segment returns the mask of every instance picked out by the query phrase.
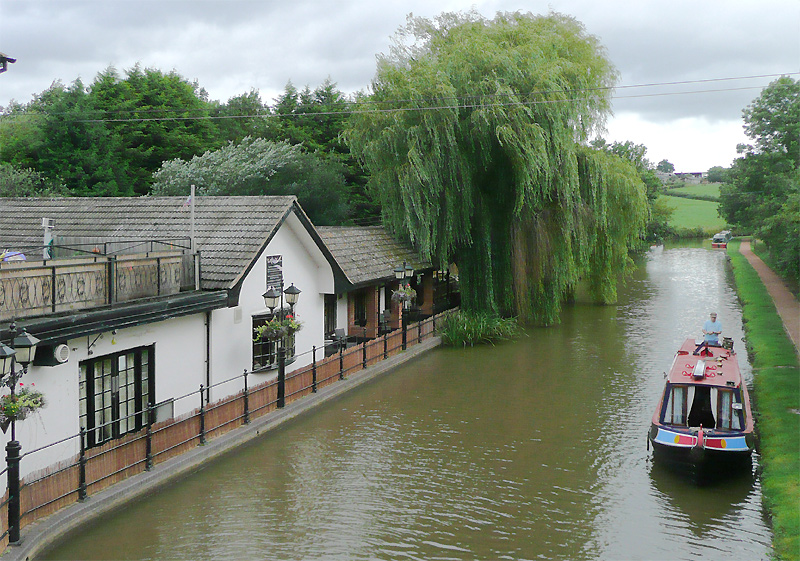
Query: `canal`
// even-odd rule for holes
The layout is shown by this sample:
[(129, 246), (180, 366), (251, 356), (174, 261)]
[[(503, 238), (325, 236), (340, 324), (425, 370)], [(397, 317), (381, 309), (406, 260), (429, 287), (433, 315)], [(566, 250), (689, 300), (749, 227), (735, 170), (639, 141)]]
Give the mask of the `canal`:
[(741, 314), (723, 252), (684, 246), (650, 252), (622, 289), (617, 306), (596, 306), (579, 302), (566, 308), (561, 326), (529, 330), (518, 342), (463, 350), (436, 350), (278, 430), (86, 529), (49, 552), (45, 559), (153, 559), (157, 560), (286, 559), (292, 560), (443, 559), (656, 559), (689, 560), (768, 559), (771, 533), (762, 513), (760, 481), (749, 472), (700, 488), (653, 464), (646, 447), (646, 431), (671, 358), (685, 337), (699, 337), (708, 312), (717, 310), (726, 335), (734, 339), (745, 378), (752, 383), (752, 371), (744, 351)]

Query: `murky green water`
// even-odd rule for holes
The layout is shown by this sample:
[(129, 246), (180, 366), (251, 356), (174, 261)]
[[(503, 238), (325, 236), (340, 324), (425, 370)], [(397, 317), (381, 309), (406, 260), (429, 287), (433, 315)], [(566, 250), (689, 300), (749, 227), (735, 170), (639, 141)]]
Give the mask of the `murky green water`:
[(741, 317), (723, 253), (700, 248), (676, 248), (650, 254), (620, 294), (620, 305), (606, 307), (578, 304), (566, 310), (560, 327), (529, 330), (521, 341), (489, 348), (435, 351), (273, 433), (98, 524), (53, 551), (46, 559), (156, 559), (160, 560), (281, 559), (297, 560), (438, 559), (653, 559), (692, 560), (767, 559), (771, 535), (762, 514), (759, 481), (749, 474), (700, 489), (652, 463), (646, 448), (646, 431), (671, 358), (684, 337), (697, 337), (710, 310), (718, 311), (726, 335), (735, 338), (743, 371), (748, 380), (752, 373), (743, 351)]

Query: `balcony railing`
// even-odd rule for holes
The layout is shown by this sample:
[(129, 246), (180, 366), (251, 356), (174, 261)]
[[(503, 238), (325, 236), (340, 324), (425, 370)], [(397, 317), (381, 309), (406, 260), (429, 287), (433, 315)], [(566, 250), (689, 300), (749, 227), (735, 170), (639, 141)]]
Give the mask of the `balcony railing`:
[[(194, 290), (196, 286), (196, 273), (199, 269), (199, 254), (186, 252), (181, 249), (167, 249), (163, 246), (155, 251), (109, 255), (98, 252), (74, 250), (71, 255), (86, 255), (51, 259), (16, 261), (0, 261), (0, 322), (27, 317), (33, 317), (105, 306), (141, 299), (175, 294), (183, 290)], [(52, 254), (64, 255), (69, 253), (64, 246), (51, 247)], [(36, 253), (30, 250), (26, 257)]]

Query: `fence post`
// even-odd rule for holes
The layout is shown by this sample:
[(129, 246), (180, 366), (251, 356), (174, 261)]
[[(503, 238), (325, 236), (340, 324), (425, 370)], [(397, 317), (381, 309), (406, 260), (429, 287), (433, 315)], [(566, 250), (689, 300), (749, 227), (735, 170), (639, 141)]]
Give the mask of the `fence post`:
[(81, 427), (80, 432), (79, 476), (78, 497), (79, 502), (83, 502), (87, 497), (86, 470), (87, 461), (86, 456), (86, 439), (87, 435), (85, 427)]
[(50, 293), (51, 301), (51, 311), (55, 314), (57, 307), (57, 296), (56, 273), (56, 267), (52, 265), (51, 270), (51, 295)]
[[(108, 305), (116, 302), (117, 295), (116, 294), (116, 272), (117, 274), (116, 260), (116, 256), (111, 256), (107, 262), (107, 289), (108, 293), (107, 300)], [(107, 251), (103, 254), (107, 256)]]
[(153, 467), (152, 450), (152, 431), (153, 409), (152, 404), (148, 403), (146, 411), (146, 456), (145, 467), (146, 471), (150, 471)]
[(277, 351), (278, 357), (277, 396), (277, 407), (282, 409), (285, 405), (285, 349), (282, 343), (279, 346)]
[(401, 321), (402, 325), (402, 343), (401, 347), (404, 352), (407, 348), (407, 321), (406, 310), (403, 310), (402, 315)]
[(364, 338), (362, 350), (362, 369), (366, 369), (367, 367), (367, 347), (366, 330), (366, 326), (364, 329)]
[(249, 412), (249, 404), (248, 381), (248, 373), (247, 369), (244, 369), (243, 377), (244, 377), (243, 403), (244, 408), (243, 423), (248, 424), (250, 423)]
[(312, 393), (317, 393), (317, 380), (316, 357), (316, 346), (312, 346)]
[(343, 352), (344, 346), (340, 341), (339, 348), (339, 378), (340, 380), (344, 380), (343, 356)]
[(6, 446), (7, 476), (7, 483), (9, 496), (8, 509), (8, 528), (9, 544), (16, 545), (20, 543), (20, 492), (19, 467), (21, 446), (18, 441), (14, 440), (8, 442)]
[(418, 337), (418, 341), (416, 342), (421, 343), (422, 341), (422, 326), (424, 322), (418, 317), (417, 324)]
[(388, 357), (388, 345), (387, 341), (388, 337), (388, 333), (384, 333), (383, 338), (383, 357), (385, 361)]
[(200, 389), (199, 393), (201, 402), (200, 409), (200, 431), (199, 435), (200, 439), (200, 445), (204, 445), (206, 443), (205, 432), (205, 411), (203, 393), (204, 389), (204, 385), (200, 383)]

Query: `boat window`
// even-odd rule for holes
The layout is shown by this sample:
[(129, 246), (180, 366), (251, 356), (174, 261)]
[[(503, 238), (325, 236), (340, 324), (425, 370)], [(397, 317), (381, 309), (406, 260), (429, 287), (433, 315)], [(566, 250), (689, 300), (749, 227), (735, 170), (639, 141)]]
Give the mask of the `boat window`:
[(668, 391), (668, 399), (664, 413), (664, 417), (663, 421), (665, 424), (682, 425), (686, 425), (687, 403), (687, 386), (672, 386)]
[(742, 408), (741, 403), (737, 401), (736, 396), (733, 390), (718, 389), (718, 428), (722, 429), (737, 430), (741, 430), (742, 424)]

